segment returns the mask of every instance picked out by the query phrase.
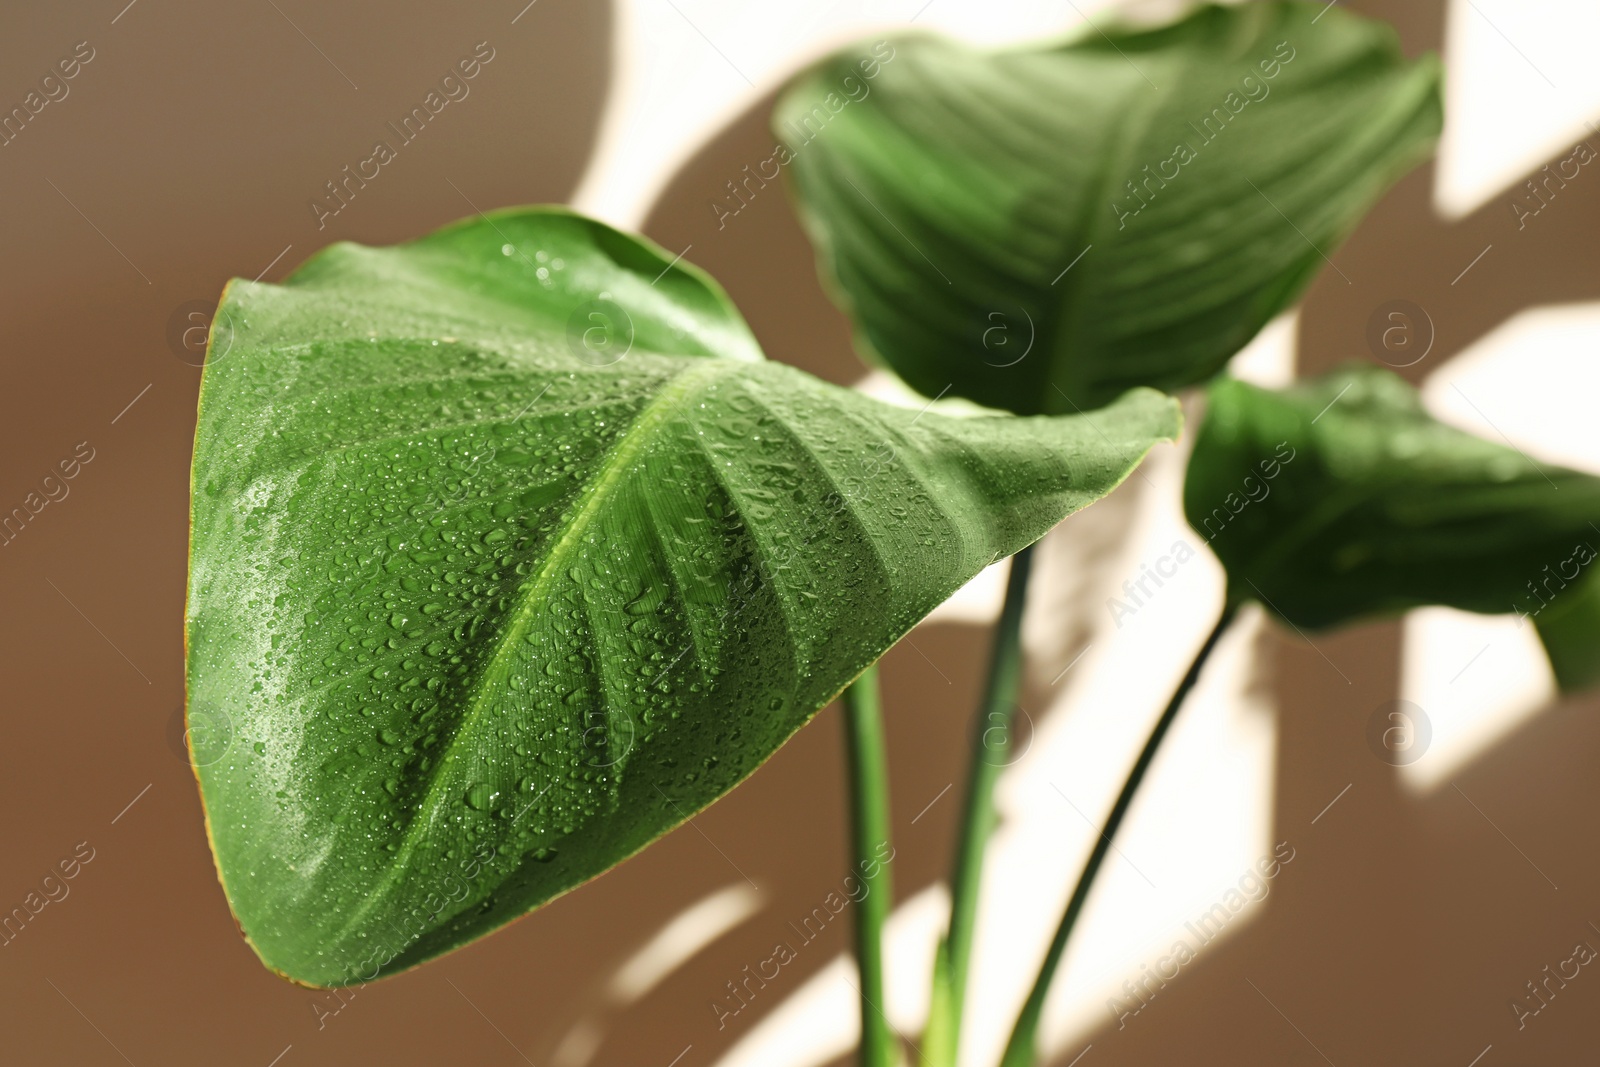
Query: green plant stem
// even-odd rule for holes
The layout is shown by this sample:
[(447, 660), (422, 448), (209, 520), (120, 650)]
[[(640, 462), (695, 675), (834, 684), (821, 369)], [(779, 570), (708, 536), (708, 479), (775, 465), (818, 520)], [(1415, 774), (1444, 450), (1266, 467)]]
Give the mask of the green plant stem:
[(995, 784), (1006, 763), (1022, 670), (1021, 625), (1032, 562), (1032, 546), (1019, 551), (1012, 559), (1002, 611), (995, 632), (985, 693), (973, 736), (963, 819), (958, 836), (951, 880), (951, 912), (948, 931), (936, 957), (930, 1015), (921, 1051), (923, 1067), (953, 1067), (958, 1052), (970, 955), (978, 907), (985, 850), (995, 822), (993, 795)]
[(890, 831), (887, 758), (877, 668), (869, 667), (843, 694), (847, 762), (851, 796), (852, 844), (857, 874), (866, 889), (855, 911), (861, 1023), (860, 1060), (862, 1067), (897, 1067), (900, 1052), (898, 1039), (884, 1013), (885, 1000), (882, 933), (893, 903), (890, 870), (880, 850), (888, 846)]
[(1069, 938), (1088, 896), (1093, 883), (1138, 789), (1162, 741), (1201, 674), (1205, 664), (1236, 614), (1238, 605), (1230, 599), (1162, 713), (1131, 770), (1109, 814), (1069, 901), (1034, 984), (1016, 1022), (999, 1067), (1031, 1067), (1035, 1063), (1037, 1031), (1045, 1000)]

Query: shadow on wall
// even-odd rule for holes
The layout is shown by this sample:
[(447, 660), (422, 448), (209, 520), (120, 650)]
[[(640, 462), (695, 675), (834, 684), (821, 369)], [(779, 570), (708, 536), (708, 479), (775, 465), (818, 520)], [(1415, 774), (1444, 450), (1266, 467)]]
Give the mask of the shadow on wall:
[[(80, 41), (94, 56), (0, 153), (7, 253), (0, 261), (6, 387), (0, 394), (0, 487), (9, 510), (65, 457), (91, 455), (69, 487), (0, 550), (0, 677), (6, 678), (6, 766), (0, 804), (27, 815), (7, 831), (0, 875), (7, 913), (81, 840), (95, 857), (70, 883), (70, 894), (7, 933), (0, 987), (7, 1062), (75, 1065), (115, 1056), (108, 1039), (137, 1064), (268, 1063), (292, 1042), (285, 1066), (344, 1062), (490, 1062), (507, 1054), (503, 1041), (444, 980), (447, 972), (482, 1008), (509, 1023), (531, 1004), (561, 1004), (594, 944), (645, 936), (594, 910), (581, 917), (587, 944), (566, 942), (556, 923), (525, 927), (522, 956), (472, 957), (363, 990), (319, 1031), (315, 995), (272, 976), (256, 960), (231, 920), (207, 849), (193, 772), (167, 736), (183, 697), (183, 596), (198, 355), (168, 339), (173, 313), (188, 302), (213, 303), (229, 276), (275, 280), (333, 239), (396, 242), (491, 206), (569, 198), (594, 144), (610, 75), (612, 5), (594, 0), (549, 0), (524, 6), (412, 0), (323, 5), (288, 0), (214, 8), (119, 1), (10, 11), (0, 48), (6, 108)], [(320, 221), (311, 203), (330, 205), (328, 181), (342, 189), (339, 212)], [(395, 156), (359, 174), (381, 140)]]
[(775, 138), (768, 124), (778, 92), (760, 99), (680, 169), (657, 200), (642, 230), (674, 253), (689, 248), (686, 257), (718, 278), (745, 316), (769, 357), (798, 367), (838, 385), (852, 385), (869, 371), (852, 347), (848, 320), (829, 302), (818, 279), (814, 249), (803, 232), (790, 199), (785, 175), (772, 182), (763, 178), (760, 165), (774, 155)]
[[(520, 14), (463, 4), (246, 7), (200, 22), (180, 10), (140, 3), (112, 22), (63, 9), (0, 44), (0, 68), (34, 70), (88, 37), (97, 57), (0, 159), (8, 216), (7, 389), (0, 401), (1, 484), (26, 491), (82, 438), (97, 458), (0, 559), (0, 662), (13, 708), (50, 711), (7, 716), (11, 763), (0, 798), (19, 813), (7, 836), (7, 885), (22, 887), (86, 836), (97, 858), (7, 951), (0, 1000), (37, 1025), (7, 1035), (19, 1062), (80, 1063), (110, 1054), (46, 977), (138, 1063), (268, 1062), (292, 1042), (285, 1065), (367, 1061), (602, 1063), (709, 1063), (850, 942), (847, 909), (747, 1008), (721, 1026), (713, 1005), (840, 884), (847, 872), (838, 715), (830, 708), (734, 794), (633, 861), (496, 936), (434, 964), (353, 993), (319, 1029), (315, 994), (268, 975), (237, 934), (214, 876), (191, 772), (164, 736), (182, 693), (182, 611), (188, 464), (198, 372), (167, 346), (167, 321), (182, 303), (215, 296), (229, 275), (277, 277), (333, 238), (385, 242), (411, 237), (478, 208), (567, 198), (593, 145), (608, 77), (610, 5), (544, 0)], [(1158, 1062), (1324, 1062), (1421, 1065), (1495, 1064), (1584, 1062), (1594, 993), (1578, 978), (1520, 1032), (1506, 1004), (1586, 938), (1599, 947), (1600, 862), (1568, 832), (1600, 817), (1600, 787), (1589, 772), (1600, 741), (1595, 699), (1565, 703), (1533, 720), (1448, 786), (1419, 800), (1365, 746), (1366, 717), (1397, 693), (1400, 627), (1387, 623), (1303, 643), (1274, 637), (1280, 715), (1275, 835), (1299, 850), (1257, 922), (1213, 946), (1120, 1031), (1109, 1019), (1081, 1067)], [(1600, 205), (1577, 189), (1561, 203), (1571, 223), (1511, 234), (1515, 219), (1498, 202), (1453, 225), (1432, 217), (1426, 173), (1402, 182), (1337, 256), (1352, 284), (1324, 273), (1300, 318), (1303, 370), (1363, 356), (1370, 311), (1396, 296), (1423, 304), (1440, 334), (1419, 376), (1523, 306), (1600, 296), (1593, 241)], [(843, 384), (862, 376), (846, 323), (820, 290), (811, 250), (778, 183), (757, 186), (739, 214), (722, 218), (708, 206), (772, 150), (765, 98), (718, 136), (669, 184), (645, 230), (727, 285), (771, 356)], [(941, 878), (954, 832), (955, 790), (911, 822), (960, 770), (988, 638), (981, 627), (924, 626), (885, 659), (900, 896)], [(764, 905), (629, 1007), (598, 1014), (615, 969), (685, 906), (749, 877)], [(495, 58), (320, 229), (311, 204), (485, 40)], [(1438, 46), (1444, 5), (1360, 4), (1400, 25), (1411, 51)], [(1458, 286), (1450, 283), (1486, 244), (1504, 239), (1515, 255), (1486, 257)], [(1061, 609), (1063, 630), (1083, 626), (1093, 600)]]
[[(1313, 638), (1314, 648), (1279, 629), (1274, 659), (1280, 711), (1273, 840), (1288, 840), (1299, 850), (1295, 864), (1276, 884), (1259, 921), (1212, 949), (1120, 1027), (1111, 1021), (1057, 1058), (1063, 1065), (1090, 1043), (1098, 1066), (1163, 1062), (1271, 1062), (1468, 1065), (1493, 1045), (1483, 1064), (1584, 1063), (1593, 1044), (1594, 993), (1545, 978), (1583, 942), (1600, 947), (1600, 859), (1580, 842), (1600, 818), (1600, 786), (1590, 770), (1600, 747), (1600, 695), (1564, 699), (1528, 722), (1449, 783), (1422, 797), (1401, 787), (1397, 770), (1373, 756), (1364, 738), (1368, 717), (1399, 694), (1402, 629), (1397, 620)], [(1336, 255), (1347, 281), (1329, 270), (1318, 277), (1300, 315), (1299, 372), (1314, 375), (1349, 359), (1369, 359), (1366, 328), (1375, 310), (1392, 299), (1412, 300), (1426, 310), (1437, 333), (1427, 359), (1399, 371), (1418, 384), (1453, 356), (1526, 307), (1600, 298), (1600, 255), (1590, 237), (1600, 226), (1600, 199), (1580, 194), (1562, 200), (1567, 226), (1518, 229), (1502, 196), (1456, 222), (1443, 221), (1432, 209), (1433, 165), (1410, 174), (1378, 206)], [(1352, 7), (1397, 25), (1408, 54), (1441, 49), (1447, 4), (1369, 0)], [(1492, 243), (1496, 250), (1463, 276), (1463, 270)], [(1348, 785), (1336, 807), (1318, 815)]]
[[(1399, 693), (1400, 624), (1385, 622), (1303, 640), (1277, 629), (1260, 651), (1277, 678), (1279, 750), (1272, 837), (1298, 850), (1255, 922), (1213, 944), (1137, 1014), (1112, 1020), (1061, 1052), (1057, 1065), (1069, 1064), (1090, 1044), (1097, 1065), (1206, 1062), (1468, 1064), (1493, 1044), (1488, 1063), (1581, 1062), (1592, 1044), (1593, 992), (1552, 982), (1539, 987), (1548, 1007), (1522, 1016), (1509, 1006), (1541, 1007), (1526, 983), (1543, 982), (1581, 940), (1599, 948), (1600, 858), (1573, 843), (1572, 829), (1600, 820), (1600, 786), (1589, 771), (1600, 748), (1600, 696), (1565, 700), (1546, 710), (1446, 785), (1423, 797), (1402, 788), (1395, 769), (1373, 755), (1365, 738), (1369, 716)], [(1301, 373), (1316, 374), (1344, 360), (1369, 358), (1366, 324), (1378, 306), (1397, 298), (1418, 302), (1438, 331), (1429, 358), (1401, 372), (1416, 382), (1521, 309), (1543, 304), (1600, 298), (1600, 254), (1590, 236), (1600, 228), (1600, 200), (1580, 194), (1562, 200), (1569, 225), (1516, 231), (1516, 219), (1499, 198), (1456, 223), (1441, 221), (1432, 210), (1432, 167), (1424, 167), (1394, 189), (1337, 255), (1344, 275), (1324, 271), (1304, 304), (1298, 340)], [(772, 356), (844, 383), (860, 375), (847, 350), (848, 328), (815, 283), (812, 252), (779, 188), (747, 185), (745, 168), (770, 155), (769, 98), (734, 123), (677, 175), (650, 218), (648, 233), (722, 278)], [(909, 827), (908, 812), (957, 774), (988, 635), (977, 628), (932, 627), (912, 636), (955, 684), (930, 688), (922, 656), (904, 643), (885, 661), (898, 841), (897, 890), (902, 899), (943, 875), (955, 806)], [(717, 807), (719, 816), (780, 771), (800, 784), (788, 802), (827, 808), (815, 855), (796, 866), (843, 872), (848, 862), (838, 801), (839, 753), (832, 723), (805, 732), (750, 784)], [(684, 968), (649, 1017), (626, 1022), (664, 1025), (674, 1010), (706, 1012), (705, 994), (762, 954), (724, 958), (720, 945)], [(1441, 48), (1447, 4), (1374, 1), (1352, 6), (1397, 25), (1409, 54)], [(775, 927), (812, 902), (786, 891), (746, 927)], [(741, 1027), (782, 1000), (779, 989), (740, 1015)], [(1092, 597), (1062, 613), (1063, 626), (1080, 625)], [(1460, 273), (1491, 242), (1508, 252)], [(731, 180), (749, 202), (729, 217)], [(628, 1043), (621, 1030), (602, 1059)], [(829, 950), (848, 949), (846, 929)]]

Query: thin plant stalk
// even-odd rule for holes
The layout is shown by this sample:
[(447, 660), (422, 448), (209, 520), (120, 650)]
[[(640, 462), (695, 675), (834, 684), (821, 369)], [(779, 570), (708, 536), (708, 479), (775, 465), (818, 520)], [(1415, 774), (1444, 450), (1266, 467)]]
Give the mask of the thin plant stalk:
[(860, 1067), (898, 1067), (900, 1056), (899, 1040), (884, 1014), (885, 996), (882, 935), (893, 901), (889, 864), (881, 859), (890, 837), (887, 758), (877, 668), (869, 667), (843, 694), (847, 765), (850, 792), (852, 850), (857, 865), (854, 873), (864, 882), (864, 894), (857, 905), (855, 927), (857, 947), (861, 1025)]
[(1032, 1067), (1036, 1060), (1037, 1032), (1047, 994), (1070, 937), (1098, 873), (1136, 793), (1164, 738), (1189, 694), (1197, 682), (1207, 661), (1237, 613), (1238, 605), (1230, 599), (1162, 713), (1131, 770), (1109, 814), (1068, 903), (1033, 986), (1016, 1022), (999, 1067)]
[(1008, 759), (1015, 710), (1022, 677), (1021, 626), (1033, 556), (1031, 545), (1012, 557), (1003, 607), (995, 632), (985, 693), (973, 736), (964, 809), (951, 876), (951, 912), (947, 934), (936, 955), (929, 1020), (921, 1049), (923, 1067), (954, 1067), (958, 1050), (974, 930), (977, 916), (985, 849), (996, 820), (993, 797), (995, 785)]

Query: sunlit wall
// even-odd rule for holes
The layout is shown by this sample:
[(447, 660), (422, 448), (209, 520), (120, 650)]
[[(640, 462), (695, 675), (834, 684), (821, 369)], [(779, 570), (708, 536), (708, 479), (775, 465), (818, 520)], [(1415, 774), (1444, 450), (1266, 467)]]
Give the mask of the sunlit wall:
[[(1171, 448), (1154, 456), (1135, 486), (1137, 520), (1131, 535), (1086, 513), (1047, 542), (1044, 578), (1079, 561), (1075, 538), (1120, 544), (1115, 565), (1076, 585), (1076, 601), (1030, 612), (1026, 627), (1031, 669), (1052, 695), (1053, 705), (1037, 708), (1033, 742), (1005, 775), (999, 798), (1004, 823), (990, 848), (964, 1053), (968, 1062), (993, 1061), (1097, 827), (1157, 712), (1209, 625), (1221, 595), (1221, 570), (1183, 521), (1178, 503), (1184, 453)], [(1178, 5), (1089, 2), (914, 0), (818, 3), (799, 0), (627, 0), (619, 4), (614, 83), (600, 143), (576, 206), (623, 226), (638, 226), (672, 173), (711, 137), (813, 56), (844, 42), (908, 24), (987, 44), (1074, 31), (1123, 7), (1151, 17)], [(1274, 716), (1253, 652), (1263, 619), (1256, 614), (1234, 630), (1160, 757), (1091, 900), (1052, 996), (1045, 1026), (1045, 1047), (1068, 1055), (1108, 1019), (1105, 1002), (1167, 949), (1188, 919), (1212, 905), (1272, 848)], [(1447, 124), (1435, 173), (1436, 211), (1456, 219), (1513, 194), (1528, 170), (1590, 132), (1600, 109), (1600, 67), (1589, 54), (1600, 35), (1600, 7), (1592, 3), (1454, 0), (1447, 30)], [(1600, 438), (1585, 407), (1600, 379), (1600, 304), (1529, 309), (1431, 372), (1423, 396), (1435, 415), (1473, 432), (1511, 442), (1534, 456), (1600, 472)], [(1400, 770), (1407, 786), (1432, 791), (1550, 701), (1552, 685), (1537, 639), (1515, 616), (1483, 617), (1439, 609), (1415, 612), (1406, 620), (1401, 695), (1428, 715), (1433, 737), (1427, 754)], [(851, 1048), (857, 1038), (853, 963), (843, 955), (787, 996), (720, 1061), (722, 1067), (800, 1067), (827, 1062)], [(927, 974), (949, 902), (936, 887), (901, 903), (889, 927), (889, 1016), (904, 1033), (916, 1034), (927, 1011)], [(636, 967), (661, 981), (674, 963), (759, 909), (759, 901), (734, 888), (689, 908)], [(1288, 314), (1234, 363), (1234, 372), (1262, 384), (1280, 385), (1294, 375), (1296, 318)], [(1120, 616), (1107, 608), (1124, 578), (1186, 547), (1192, 552), (1151, 609)], [(987, 620), (998, 611), (1004, 564), (974, 582), (935, 617)], [(579, 1032), (559, 1053), (560, 1067), (581, 1067), (597, 1039)], [(1074, 613), (1088, 639), (1075, 647), (1056, 647), (1061, 612)], [(881, 397), (922, 404), (880, 373), (861, 384)], [(1234, 929), (1246, 926), (1271, 892), (1242, 912)], [(1562, 383), (1559, 389), (1529, 390), (1534, 381)]]

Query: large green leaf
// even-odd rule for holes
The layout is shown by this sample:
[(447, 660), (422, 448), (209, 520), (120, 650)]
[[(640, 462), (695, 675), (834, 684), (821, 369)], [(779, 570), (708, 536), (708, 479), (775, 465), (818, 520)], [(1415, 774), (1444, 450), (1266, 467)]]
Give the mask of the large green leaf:
[(929, 396), (946, 390), (990, 406), (1027, 414), (1093, 408), (1137, 384), (1173, 389), (1212, 377), (1269, 319), (1290, 304), (1378, 195), (1427, 152), (1442, 123), (1436, 60), (1404, 61), (1392, 29), (1319, 3), (1252, 3), (1201, 9), (1177, 24), (1154, 30), (1107, 29), (1065, 44), (984, 53), (933, 37), (908, 37), (868, 51), (844, 51), (802, 76), (780, 101), (773, 118), (805, 222), (818, 248), (823, 275), (856, 325), (859, 346)]
[(611, 867), (732, 788), (918, 620), (975, 574), (1113, 488), (1155, 441), (1175, 436), (1178, 416), (1170, 400), (1144, 390), (1087, 419), (950, 418), (889, 407), (765, 360), (716, 283), (651, 246), (559, 209), (521, 209), (471, 220), (394, 249), (333, 245), (279, 286), (233, 281), (218, 313), (203, 384), (194, 465), (188, 632), (188, 711), (232, 745), (196, 760), (219, 873), (241, 926), (267, 965), (305, 984), (338, 985), (409, 966), (469, 941)]
[(1415, 390), (1392, 372), (1369, 366), (1344, 369), (1279, 392), (1225, 379), (1214, 384), (1186, 477), (1185, 508), (1190, 525), (1206, 539), (1227, 569), (1231, 598), (1260, 600), (1297, 627), (1322, 628), (1426, 605), (1443, 605), (1480, 613), (1513, 613), (1534, 621), (1565, 690), (1600, 682), (1600, 567), (1593, 566), (1600, 543), (1600, 477), (1534, 462), (1514, 448), (1443, 425), (1423, 411)]

